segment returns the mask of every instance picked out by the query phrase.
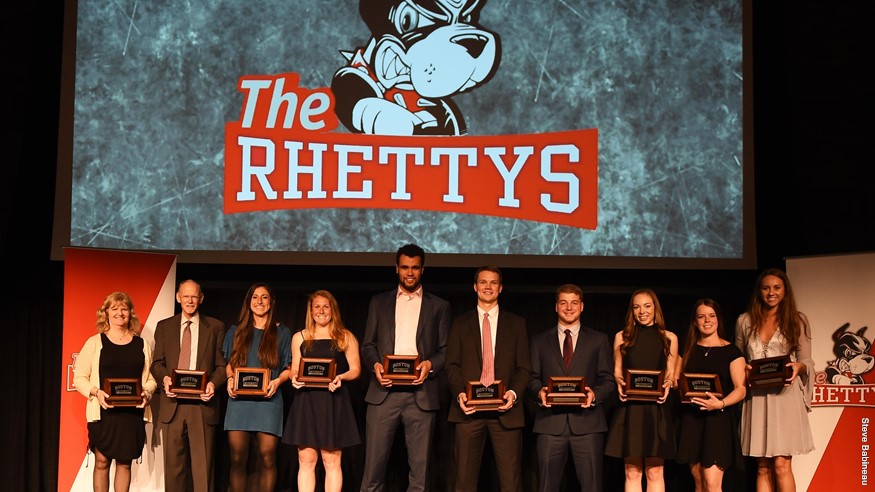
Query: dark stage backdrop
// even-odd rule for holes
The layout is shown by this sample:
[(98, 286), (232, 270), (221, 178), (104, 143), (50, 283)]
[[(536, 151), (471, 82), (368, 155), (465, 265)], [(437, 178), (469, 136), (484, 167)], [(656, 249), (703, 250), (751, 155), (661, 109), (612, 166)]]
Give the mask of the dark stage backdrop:
[[(871, 82), (865, 75), (871, 57), (869, 37), (873, 7), (869, 4), (779, 1), (754, 3), (755, 136), (758, 268), (783, 265), (785, 257), (875, 250), (870, 228), (875, 211), (871, 197), (871, 124), (864, 119), (872, 110)], [(4, 19), (29, 29), (3, 29), (6, 60), (0, 67), (7, 85), (0, 137), (5, 158), (0, 172), (6, 191), (0, 195), (0, 233), (7, 270), (0, 297), (5, 319), (3, 370), (7, 383), (0, 430), (4, 459), (0, 461), (0, 479), (7, 490), (52, 491), (57, 489), (58, 429), (62, 311), (62, 263), (49, 261), (50, 252), (63, 11), (60, 3), (14, 3), (4, 9)], [(532, 331), (541, 330), (552, 319), (550, 293), (562, 281), (582, 283), (587, 294), (586, 323), (607, 330), (617, 330), (630, 291), (648, 284), (660, 294), (672, 329), (683, 329), (688, 307), (695, 297), (710, 295), (723, 302), (729, 319), (744, 305), (757, 272), (698, 270), (506, 270), (507, 289), (503, 295), (504, 306), (526, 316)], [(302, 294), (319, 286), (334, 290), (340, 297), (348, 324), (361, 330), (365, 303), (370, 294), (391, 286), (393, 279), (391, 265), (352, 268), (326, 267), (219, 265), (181, 265), (179, 277), (193, 276), (204, 282), (207, 298), (204, 310), (233, 319), (246, 286), (257, 279), (270, 281), (280, 290), (280, 307), (290, 324), (300, 317)], [(471, 306), (470, 270), (427, 269), (425, 286), (453, 300), (457, 310)], [(623, 472), (617, 463), (608, 464), (611, 483), (618, 487)], [(284, 484), (293, 484), (291, 455), (285, 454)], [(670, 467), (671, 481), (686, 475), (684, 469)], [(748, 474), (738, 490), (754, 490)], [(393, 490), (400, 490), (402, 478), (395, 474)], [(347, 458), (361, 462), (353, 449)]]

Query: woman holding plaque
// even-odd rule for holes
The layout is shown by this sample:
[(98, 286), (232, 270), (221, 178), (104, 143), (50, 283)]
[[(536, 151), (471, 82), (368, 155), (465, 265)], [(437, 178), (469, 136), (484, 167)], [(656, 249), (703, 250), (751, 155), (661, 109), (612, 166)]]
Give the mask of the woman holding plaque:
[[(651, 289), (640, 289), (632, 294), (626, 316), (625, 327), (616, 334), (614, 341), (614, 374), (617, 384), (620, 403), (614, 412), (606, 443), (605, 454), (624, 459), (625, 491), (642, 491), (642, 477), (646, 478), (647, 492), (665, 491), (663, 472), (665, 459), (674, 459), (676, 452), (674, 424), (670, 407), (666, 403), (675, 378), (673, 373), (678, 355), (678, 343), (676, 334), (666, 330), (662, 311), (656, 295)], [(653, 373), (659, 370), (663, 377), (661, 382), (653, 376), (646, 376), (654, 379), (654, 387), (644, 391), (638, 391), (626, 377), (629, 370)]]
[[(224, 427), (227, 432), (230, 452), (230, 471), (229, 490), (241, 492), (247, 489), (247, 463), (251, 437), (256, 439), (259, 462), (257, 468), (259, 475), (255, 482), (258, 490), (269, 492), (274, 490), (277, 475), (276, 460), (277, 448), (282, 434), (284, 405), (280, 386), (289, 379), (291, 333), (288, 327), (274, 320), (275, 299), (269, 286), (263, 283), (256, 283), (249, 288), (243, 303), (238, 323), (230, 328), (224, 340), (223, 351), (227, 361), (226, 371), (228, 398)], [(265, 368), (269, 370), (269, 378), (264, 395), (238, 394), (237, 381), (234, 370), (239, 368)]]
[(741, 429), (742, 454), (756, 458), (757, 464), (757, 491), (773, 490), (792, 491), (796, 488), (791, 465), (792, 456), (807, 453), (815, 449), (808, 417), (811, 407), (814, 366), (811, 357), (811, 330), (806, 316), (798, 311), (789, 279), (784, 271), (777, 269), (767, 269), (758, 276), (747, 312), (738, 317), (736, 329), (736, 344), (746, 356), (749, 381), (757, 375), (750, 361), (780, 356), (790, 356), (786, 365), (789, 375), (782, 387), (758, 387), (752, 386), (742, 406)]
[[(129, 490), (131, 479), (131, 462), (141, 456), (146, 440), (145, 422), (151, 419), (150, 409), (146, 406), (158, 385), (150, 373), (151, 357), (151, 346), (139, 336), (141, 324), (129, 295), (122, 292), (113, 292), (106, 297), (97, 312), (97, 334), (88, 339), (78, 354), (74, 369), (74, 387), (88, 399), (86, 409), (89, 449), (94, 452), (93, 490), (98, 491), (108, 491), (110, 465), (115, 459), (114, 490)], [(133, 401), (124, 406), (113, 400), (113, 396), (119, 397), (114, 388), (131, 388), (131, 383), (122, 379), (138, 380), (141, 391), (133, 396)]]
[[(298, 390), (289, 413), (282, 442), (297, 447), (299, 466), (297, 485), (299, 491), (314, 491), (316, 487), (316, 466), (321, 456), (325, 472), (324, 491), (329, 492), (340, 492), (343, 480), (341, 461), (342, 449), (359, 444), (360, 438), (350, 397), (345, 382), (355, 381), (360, 374), (359, 344), (354, 334), (344, 326), (336, 300), (330, 292), (320, 289), (308, 297), (308, 315), (304, 329), (292, 336), (292, 354), (291, 377), (292, 385)], [(335, 375), (327, 383), (327, 388), (321, 384), (310, 386), (298, 377), (302, 359), (314, 359), (333, 360), (335, 364)]]
[[(722, 316), (719, 304), (711, 299), (699, 299), (693, 307), (686, 345), (682, 360), (683, 373), (713, 375), (717, 376), (722, 394), (718, 395), (706, 390), (703, 395), (694, 396), (684, 406), (678, 446), (677, 461), (688, 463), (696, 486), (696, 492), (718, 492), (722, 490), (722, 483), (725, 469), (739, 468), (743, 464), (738, 427), (738, 417), (735, 405), (745, 399), (745, 359), (739, 348), (722, 338)], [(685, 386), (686, 380), (681, 377), (681, 388), (692, 391), (693, 387)]]

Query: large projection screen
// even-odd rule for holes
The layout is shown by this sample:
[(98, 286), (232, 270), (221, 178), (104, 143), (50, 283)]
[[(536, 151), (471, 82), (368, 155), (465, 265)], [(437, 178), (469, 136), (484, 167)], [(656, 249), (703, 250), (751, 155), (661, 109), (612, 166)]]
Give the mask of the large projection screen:
[(637, 2), (510, 0), (347, 0), (221, 1), (196, 3), (67, 1), (55, 229), (53, 258), (62, 259), (65, 246), (178, 253), (180, 263), (274, 263), (366, 265), (383, 261), (402, 244), (414, 241), (429, 252), (431, 265), (470, 266), (502, 254), (501, 265), (525, 267), (618, 268), (751, 268), (755, 266), (753, 218), (750, 31), (749, 1), (680, 2), (668, 0)]

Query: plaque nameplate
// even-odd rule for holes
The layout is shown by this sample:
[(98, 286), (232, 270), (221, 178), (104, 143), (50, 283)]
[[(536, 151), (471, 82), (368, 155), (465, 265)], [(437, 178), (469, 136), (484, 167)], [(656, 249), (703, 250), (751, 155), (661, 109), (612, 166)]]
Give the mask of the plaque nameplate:
[(141, 379), (137, 378), (105, 378), (104, 382), (103, 391), (108, 395), (105, 399), (108, 404), (115, 406), (131, 406), (135, 407), (143, 403)]
[(587, 395), (585, 391), (586, 382), (584, 376), (554, 376), (549, 378), (547, 387), (546, 400), (549, 405), (566, 405), (579, 406), (586, 403)]
[(661, 398), (664, 394), (664, 371), (656, 370), (649, 370), (627, 369), (625, 372), (626, 391), (627, 400), (640, 401), (647, 401), (654, 402)]
[(402, 385), (410, 385), (420, 376), (416, 369), (420, 363), (420, 357), (417, 355), (387, 355), (384, 356), (383, 365), (384, 370), (383, 377), (391, 380), (393, 384)]
[(486, 386), (477, 381), (467, 381), (466, 387), (467, 406), (475, 408), (476, 411), (496, 410), (506, 403), (503, 397), (506, 392), (504, 383), (497, 379), (493, 384)]
[(303, 383), (306, 387), (321, 388), (327, 388), (330, 382), (334, 380), (336, 375), (336, 360), (332, 358), (318, 358), (302, 357), (300, 363), (297, 378), (298, 382)]
[(748, 383), (751, 388), (766, 388), (783, 387), (792, 374), (792, 368), (785, 366), (792, 361), (789, 355), (784, 355), (780, 356), (750, 360), (751, 368), (748, 375)]
[(691, 403), (692, 398), (697, 398), (708, 399), (706, 392), (711, 394), (716, 398), (723, 398), (723, 393), (720, 380), (718, 375), (709, 373), (682, 373), (679, 379), (679, 389), (683, 403)]
[(196, 370), (188, 370), (176, 369), (172, 371), (170, 392), (175, 393), (178, 398), (200, 399), (200, 396), (206, 391), (207, 379), (206, 371)]
[(249, 396), (266, 397), (268, 389), (268, 384), (270, 380), (270, 369), (266, 368), (246, 367), (235, 368), (234, 373), (234, 382), (235, 394), (243, 396)]

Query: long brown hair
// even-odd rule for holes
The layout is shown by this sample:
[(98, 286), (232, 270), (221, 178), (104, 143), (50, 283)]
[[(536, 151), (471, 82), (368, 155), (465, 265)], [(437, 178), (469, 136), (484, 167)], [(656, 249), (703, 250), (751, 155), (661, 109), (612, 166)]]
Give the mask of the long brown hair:
[(106, 296), (101, 306), (97, 311), (96, 330), (100, 333), (104, 333), (108, 331), (109, 327), (109, 323), (107, 319), (107, 313), (110, 308), (116, 304), (123, 304), (129, 309), (128, 331), (135, 336), (139, 336), (141, 327), (141, 323), (135, 310), (133, 301), (126, 292), (113, 292)]
[(706, 306), (713, 309), (717, 318), (717, 334), (719, 338), (723, 339), (723, 321), (722, 310), (720, 306), (715, 300), (708, 298), (704, 298), (696, 301), (692, 307), (691, 316), (683, 358), (683, 364), (685, 369), (694, 348), (701, 336), (698, 328), (697, 319), (697, 309), (701, 306)]
[(634, 345), (636, 341), (638, 332), (638, 324), (634, 316), (633, 310), (634, 298), (639, 295), (644, 294), (650, 296), (653, 302), (654, 308), (654, 323), (662, 340), (663, 346), (663, 352), (666, 358), (670, 357), (671, 343), (665, 332), (665, 326), (663, 314), (659, 301), (654, 291), (649, 288), (637, 289), (631, 296), (625, 318), (625, 325), (622, 331), (622, 340), (619, 350), (624, 357), (628, 349)]
[(329, 329), (333, 348), (339, 352), (344, 352), (349, 345), (347, 336), (353, 335), (345, 326), (342, 320), (338, 304), (336, 300), (332, 294), (326, 290), (318, 290), (309, 295), (307, 303), (307, 314), (305, 328), (302, 335), (304, 339), (303, 342), (302, 352), (308, 351), (315, 339), (315, 330), (316, 328), (312, 313), (312, 306), (315, 298), (322, 297), (328, 300), (331, 312), (331, 320)]
[(270, 286), (262, 282), (251, 285), (244, 299), (238, 321), (231, 355), (229, 361), (233, 367), (243, 367), (247, 366), (248, 353), (253, 337), (254, 324), (251, 303), (256, 289), (261, 288), (267, 290), (270, 301), (270, 305), (267, 316), (267, 322), (258, 349), (258, 356), (261, 367), (276, 368), (279, 362), (278, 347), (277, 323), (274, 322), (275, 305), (276, 301)]
[(768, 307), (763, 300), (762, 291), (762, 285), (766, 276), (774, 276), (782, 281), (784, 288), (784, 298), (776, 308), (776, 320), (778, 328), (789, 344), (791, 353), (798, 350), (800, 339), (804, 330), (806, 336), (810, 336), (808, 324), (797, 308), (794, 294), (787, 274), (782, 270), (775, 268), (771, 268), (764, 271), (757, 277), (752, 295), (749, 302), (747, 313), (749, 317), (751, 329), (747, 335), (747, 344), (754, 337), (760, 327), (764, 325), (768, 316)]

